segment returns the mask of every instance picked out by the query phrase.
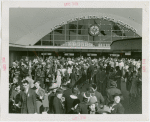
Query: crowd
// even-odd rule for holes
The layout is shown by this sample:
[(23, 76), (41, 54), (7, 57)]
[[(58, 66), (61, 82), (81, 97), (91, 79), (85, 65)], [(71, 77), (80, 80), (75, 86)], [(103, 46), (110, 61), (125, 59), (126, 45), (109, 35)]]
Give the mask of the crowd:
[(124, 114), (125, 109), (121, 102), (125, 99), (124, 98), (121, 91), (121, 82), (126, 82), (126, 89), (130, 94), (130, 98), (134, 99), (139, 96), (141, 96), (142, 90), (142, 64), (141, 60), (133, 59), (110, 57), (103, 57), (91, 59), (91, 57), (83, 58), (84, 57), (70, 58), (51, 58), (49, 57), (44, 60), (40, 57), (35, 58), (32, 62), (28, 57), (19, 61), (15, 60), (12, 64), (9, 71), (9, 113), (40, 114)]

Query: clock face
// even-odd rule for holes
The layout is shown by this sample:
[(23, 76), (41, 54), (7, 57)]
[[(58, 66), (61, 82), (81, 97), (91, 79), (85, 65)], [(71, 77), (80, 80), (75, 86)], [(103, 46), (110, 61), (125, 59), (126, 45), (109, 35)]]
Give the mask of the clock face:
[(89, 31), (90, 35), (95, 36), (99, 35), (100, 30), (98, 25), (91, 25), (89, 29)]

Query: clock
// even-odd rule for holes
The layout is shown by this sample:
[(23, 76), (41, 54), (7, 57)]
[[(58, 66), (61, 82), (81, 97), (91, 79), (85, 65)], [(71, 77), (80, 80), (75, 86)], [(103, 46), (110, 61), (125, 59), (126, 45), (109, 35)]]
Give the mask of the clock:
[(90, 26), (89, 29), (89, 34), (92, 36), (98, 36), (100, 32), (100, 29), (98, 25), (96, 24), (94, 24)]

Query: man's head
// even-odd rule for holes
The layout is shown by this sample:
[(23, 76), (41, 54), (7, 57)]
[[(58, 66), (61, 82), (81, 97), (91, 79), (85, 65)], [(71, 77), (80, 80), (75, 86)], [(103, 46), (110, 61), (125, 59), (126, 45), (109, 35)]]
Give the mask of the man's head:
[(15, 88), (16, 91), (20, 91), (20, 85), (17, 84)]
[(40, 81), (35, 81), (35, 87), (38, 89), (40, 86)]
[(56, 96), (60, 99), (61, 99), (63, 94), (63, 90), (59, 88), (59, 89), (56, 90)]
[(26, 80), (24, 80), (23, 83), (23, 87), (25, 90), (29, 88), (29, 82)]

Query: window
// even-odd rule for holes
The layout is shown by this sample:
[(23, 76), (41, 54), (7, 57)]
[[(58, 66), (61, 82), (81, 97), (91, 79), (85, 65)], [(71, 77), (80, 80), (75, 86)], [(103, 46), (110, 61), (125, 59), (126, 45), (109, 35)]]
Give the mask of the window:
[[(64, 46), (75, 45), (75, 42), (81, 43), (81, 45), (87, 45), (89, 42), (89, 46), (91, 43), (91, 46), (100, 46), (101, 44), (110, 43), (113, 41), (123, 39), (129, 38), (140, 37), (138, 34), (127, 28), (126, 27), (114, 22), (105, 20), (106, 19), (84, 19), (82, 20), (74, 21), (60, 27), (49, 33), (39, 40), (35, 45), (41, 45), (41, 44), (42, 43), (42, 45), (56, 46)], [(94, 37), (89, 35), (89, 27), (93, 24), (98, 24), (100, 29), (99, 35)], [(42, 42), (41, 41), (42, 39)], [(83, 44), (84, 43), (86, 44)]]

